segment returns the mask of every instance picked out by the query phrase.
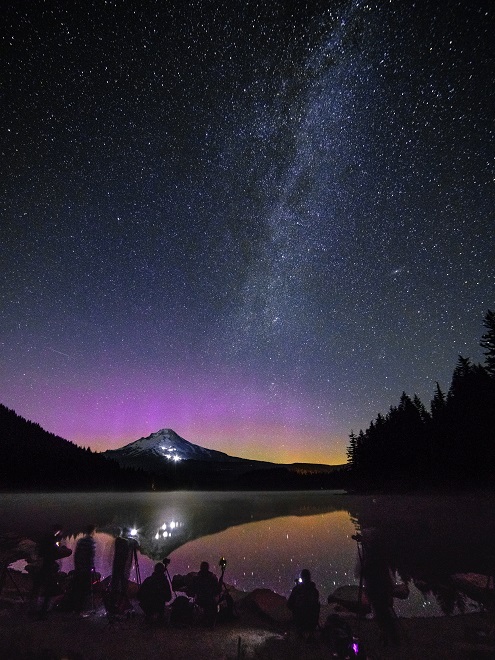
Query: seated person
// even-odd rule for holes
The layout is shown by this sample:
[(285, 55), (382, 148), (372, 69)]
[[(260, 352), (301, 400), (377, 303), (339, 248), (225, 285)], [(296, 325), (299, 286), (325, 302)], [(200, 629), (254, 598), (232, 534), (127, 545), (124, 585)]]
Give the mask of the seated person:
[(218, 578), (210, 571), (208, 562), (205, 561), (200, 564), (200, 569), (194, 580), (193, 587), (193, 591), (195, 598), (195, 603), (203, 610), (205, 617), (205, 623), (213, 625), (216, 617), (218, 601), (218, 597), (221, 589), (219, 583)]
[(319, 601), (319, 593), (313, 581), (311, 581), (311, 575), (309, 569), (303, 569), (298, 580), (289, 597), (287, 605), (292, 612), (295, 626), (301, 636), (308, 636), (317, 628), (319, 621), (320, 606)]
[(160, 562), (155, 565), (153, 574), (144, 580), (139, 588), (137, 596), (141, 608), (145, 614), (145, 620), (149, 623), (156, 621), (164, 621), (165, 604), (171, 600), (171, 591), (164, 564)]

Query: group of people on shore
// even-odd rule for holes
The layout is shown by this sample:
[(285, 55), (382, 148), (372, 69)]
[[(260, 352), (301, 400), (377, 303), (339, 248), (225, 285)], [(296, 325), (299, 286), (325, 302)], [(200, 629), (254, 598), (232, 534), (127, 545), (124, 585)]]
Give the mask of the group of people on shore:
[[(38, 563), (27, 566), (32, 579), (31, 599), (33, 610), (37, 614), (39, 619), (46, 619), (52, 598), (59, 594), (59, 569), (58, 560), (69, 556), (73, 553), (65, 545), (61, 545), (62, 538), (62, 527), (58, 525), (53, 525), (50, 531), (41, 538), (37, 546)], [(92, 525), (87, 527), (85, 534), (77, 543), (74, 555), (74, 568), (70, 594), (74, 610), (81, 613), (87, 596), (91, 591), (91, 574), (94, 569), (95, 547), (94, 535), (96, 530), (96, 526)], [(36, 610), (36, 603), (41, 596), (41, 608)]]
[[(132, 565), (136, 568), (138, 587), (137, 597), (139, 604), (145, 615), (145, 620), (150, 623), (163, 621), (166, 604), (172, 602), (172, 589), (167, 567), (170, 560), (166, 559), (155, 564), (153, 573), (141, 583), (137, 553), (139, 546), (137, 540), (132, 537), (128, 528), (123, 528), (115, 539), (112, 572), (109, 583), (103, 594), (103, 601), (108, 615), (111, 621), (119, 612), (130, 611), (132, 606), (127, 596)], [(72, 551), (61, 543), (63, 537), (60, 525), (56, 524), (40, 540), (37, 545), (38, 563), (30, 571), (32, 578), (31, 600), (33, 613), (40, 619), (46, 619), (53, 598), (60, 595), (58, 560), (71, 555)], [(102, 578), (95, 568), (96, 545), (95, 541), (96, 525), (89, 525), (81, 538), (77, 541), (74, 552), (74, 568), (69, 574), (69, 584), (56, 608), (62, 611), (72, 611), (84, 617), (89, 607), (94, 608), (94, 587)], [(210, 569), (208, 562), (202, 562), (192, 585), (194, 603), (201, 609), (205, 623), (213, 624), (217, 610), (218, 601), (223, 588), (223, 566), (220, 581)]]
[[(138, 586), (137, 599), (145, 617), (145, 621), (150, 624), (164, 622), (167, 603), (171, 603), (172, 614), (180, 615), (179, 606), (184, 606), (184, 612), (191, 614), (193, 604), (201, 613), (205, 625), (213, 626), (217, 620), (220, 602), (227, 603), (232, 607), (233, 601), (223, 582), (226, 561), (222, 558), (219, 565), (222, 571), (220, 579), (211, 571), (208, 562), (203, 561), (186, 590), (187, 596), (176, 596), (174, 584), (176, 576), (171, 580), (168, 571), (169, 558), (156, 563), (152, 574), (141, 583), (137, 555), (139, 545), (128, 529), (124, 527), (115, 539), (112, 572), (103, 596), (103, 601), (110, 620), (125, 609), (132, 610), (132, 606), (127, 596), (131, 568), (134, 561)], [(73, 611), (84, 616), (90, 600), (94, 595), (94, 585), (101, 580), (95, 569), (95, 526), (91, 524), (77, 541), (74, 552), (74, 569), (70, 575), (70, 584), (59, 604), (63, 611)], [(359, 536), (359, 543), (366, 544), (366, 553), (360, 553), (362, 579), (366, 585), (377, 621), (386, 636), (397, 643), (395, 623), (392, 616), (393, 604), (383, 576), (389, 570), (378, 543), (365, 543), (365, 539)], [(73, 552), (61, 544), (62, 534), (60, 525), (54, 525), (48, 534), (41, 539), (38, 545), (39, 564), (36, 571), (32, 573), (32, 598), (37, 600), (41, 597), (41, 605), (35, 610), (39, 619), (46, 618), (52, 597), (58, 594), (56, 587), (59, 559), (70, 556)], [(320, 600), (319, 593), (308, 569), (303, 569), (287, 600), (287, 606), (291, 610), (295, 628), (301, 637), (309, 640), (319, 626), (320, 610)], [(327, 628), (334, 636), (338, 631), (348, 648), (350, 632), (349, 628), (339, 631), (339, 622), (335, 621)], [(94, 600), (90, 606), (94, 610)]]
[[(208, 562), (204, 561), (200, 565), (199, 571), (195, 574), (187, 589), (187, 593), (194, 598), (193, 603), (201, 613), (203, 623), (207, 626), (213, 626), (217, 618), (219, 602), (228, 597), (223, 580), (223, 569), (220, 579), (211, 571)], [(163, 622), (165, 614), (165, 607), (172, 599), (171, 584), (168, 574), (167, 567), (169, 560), (165, 559), (165, 561), (156, 563), (152, 575), (145, 579), (139, 588), (137, 594), (138, 601), (148, 623)], [(193, 609), (192, 604), (187, 597), (179, 596), (174, 599), (172, 606), (172, 618), (179, 626), (193, 621)]]
[[(55, 524), (48, 533), (41, 538), (37, 545), (38, 563), (29, 567), (32, 578), (31, 600), (33, 608), (39, 619), (46, 619), (52, 599), (60, 593), (58, 560), (70, 556), (73, 552), (62, 543), (63, 536), (61, 525)], [(95, 563), (96, 545), (94, 537), (96, 532), (96, 525), (88, 525), (82, 537), (77, 541), (74, 553), (74, 568), (70, 574), (70, 585), (59, 604), (60, 610), (73, 611), (83, 616), (93, 592), (93, 586), (102, 577), (96, 572)], [(116, 609), (121, 601), (127, 597), (128, 584), (133, 560), (135, 560), (139, 543), (129, 535), (129, 529), (123, 528), (115, 540), (114, 552), (107, 610)], [(37, 602), (41, 597), (41, 605), (37, 608)]]
[[(70, 575), (70, 584), (59, 605), (60, 610), (73, 611), (83, 616), (90, 605), (94, 584), (101, 579), (95, 568), (96, 545), (95, 541), (96, 525), (89, 525), (82, 537), (78, 539), (74, 552), (74, 568)], [(37, 610), (38, 619), (46, 618), (51, 600), (58, 592), (57, 586), (58, 560), (71, 554), (70, 550), (62, 544), (62, 533), (60, 525), (54, 525), (49, 533), (42, 537), (38, 545), (39, 564), (37, 570), (32, 573), (33, 582), (32, 597), (37, 600), (41, 596), (41, 605)], [(125, 600), (131, 608), (127, 596), (130, 575), (133, 560), (138, 570), (137, 557), (138, 543), (130, 534), (130, 530), (124, 527), (115, 539), (112, 572), (109, 585), (104, 597), (104, 603), (110, 618), (125, 607)], [(164, 620), (166, 604), (172, 602), (172, 589), (167, 567), (170, 560), (166, 559), (155, 564), (153, 573), (138, 586), (137, 599), (148, 623)], [(292, 612), (297, 626), (302, 630), (311, 630), (317, 626), (320, 611), (319, 594), (308, 570), (304, 568), (290, 595), (287, 605)], [(220, 580), (210, 569), (208, 562), (203, 561), (188, 590), (208, 626), (215, 622), (220, 594), (223, 589), (223, 573), (226, 566), (221, 564), (222, 572)]]

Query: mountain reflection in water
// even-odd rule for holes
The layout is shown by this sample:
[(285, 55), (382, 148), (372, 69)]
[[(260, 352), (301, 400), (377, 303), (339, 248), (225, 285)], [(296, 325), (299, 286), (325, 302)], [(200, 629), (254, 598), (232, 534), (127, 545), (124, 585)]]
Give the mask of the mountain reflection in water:
[[(154, 562), (169, 555), (171, 575), (197, 570), (201, 561), (206, 560), (215, 568), (221, 555), (227, 558), (226, 582), (246, 591), (264, 586), (287, 596), (300, 569), (309, 567), (320, 592), (321, 603), (339, 586), (359, 583), (358, 546), (352, 535), (372, 528), (386, 551), (385, 558), (395, 580), (408, 583), (411, 592), (406, 600), (394, 602), (396, 613), (403, 616), (435, 615), (473, 609), (476, 605), (463, 593), (463, 584), (455, 574), (476, 573), (488, 577), (493, 574), (495, 552), (493, 512), (493, 497), (353, 496), (328, 492), (224, 493), (173, 492), (175, 493), (10, 495), (0, 495), (0, 532), (14, 531), (35, 537), (55, 522), (61, 522), (68, 534), (67, 544), (73, 548), (76, 537), (88, 522), (97, 523), (97, 568), (105, 577), (111, 573), (114, 538), (120, 527), (134, 528), (141, 547), (140, 570), (142, 579), (151, 573)], [(63, 561), (62, 570), (72, 569), (72, 558)], [(482, 591), (481, 600), (490, 601), (492, 591)]]

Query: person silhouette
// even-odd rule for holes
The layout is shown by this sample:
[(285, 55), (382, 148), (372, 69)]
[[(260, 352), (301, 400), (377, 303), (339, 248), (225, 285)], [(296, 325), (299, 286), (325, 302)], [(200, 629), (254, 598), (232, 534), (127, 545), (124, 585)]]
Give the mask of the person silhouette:
[(94, 538), (96, 527), (95, 525), (90, 525), (86, 528), (84, 536), (77, 541), (74, 557), (74, 571), (72, 589), (73, 604), (75, 612), (81, 615), (83, 611), (87, 606), (89, 597), (92, 589), (92, 582), (95, 560), (95, 552), (96, 546)]
[(35, 603), (40, 595), (42, 598), (42, 603), (40, 608), (37, 613), (40, 620), (46, 619), (52, 597), (58, 593), (58, 578), (59, 566), (57, 560), (61, 557), (59, 546), (62, 537), (61, 532), (61, 525), (55, 523), (48, 532), (43, 535), (37, 545), (37, 552), (39, 559), (39, 567), (33, 574), (33, 583), (31, 595), (33, 606), (33, 611), (36, 612), (36, 608)]
[(311, 572), (307, 569), (303, 569), (292, 590), (287, 603), (289, 609), (291, 610), (295, 627), (300, 636), (306, 639), (310, 639), (315, 629), (318, 627), (320, 610), (319, 593), (314, 583), (311, 579)]
[(361, 570), (366, 594), (372, 609), (374, 618), (382, 633), (382, 638), (385, 645), (390, 642), (396, 645), (400, 643), (397, 619), (394, 609), (394, 582), (388, 554), (388, 550), (386, 541), (375, 528), (363, 529), (361, 536), (362, 548)]
[(221, 589), (218, 579), (209, 569), (209, 562), (203, 561), (200, 565), (200, 569), (194, 580), (192, 589), (195, 599), (195, 603), (203, 610), (204, 616), (204, 621), (206, 625), (213, 626), (215, 622), (217, 613), (218, 599)]
[(171, 600), (172, 596), (169, 581), (166, 574), (166, 566), (161, 562), (155, 564), (153, 574), (145, 579), (139, 588), (137, 596), (140, 606), (144, 613), (146, 622), (151, 623), (155, 622), (159, 623), (164, 621), (165, 607), (166, 603)]
[(126, 597), (128, 588), (128, 583), (135, 552), (137, 552), (139, 546), (136, 540), (130, 537), (130, 529), (124, 527), (116, 538), (114, 546), (114, 555), (112, 567), (111, 590), (113, 594)]

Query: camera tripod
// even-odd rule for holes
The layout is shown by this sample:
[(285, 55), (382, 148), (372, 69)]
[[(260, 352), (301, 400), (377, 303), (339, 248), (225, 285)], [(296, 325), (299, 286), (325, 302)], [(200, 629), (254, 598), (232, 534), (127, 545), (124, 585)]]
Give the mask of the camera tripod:
[(359, 578), (357, 611), (358, 621), (360, 621), (363, 615), (363, 593), (364, 587), (363, 558), (363, 552), (362, 539), (361, 535), (357, 534), (350, 537), (356, 541), (359, 561)]
[(13, 576), (11, 571), (9, 571), (9, 566), (7, 562), (0, 562), (0, 594), (1, 594), (5, 585), (7, 577), (10, 577), (10, 579), (22, 601), (24, 601), (23, 595), (18, 585)]
[(227, 620), (230, 620), (238, 616), (235, 606), (234, 601), (224, 580), (224, 576), (227, 562), (223, 556), (218, 563), (221, 569), (221, 575), (219, 579), (219, 593), (217, 601), (217, 617), (223, 612), (224, 617), (227, 616)]
[(134, 565), (135, 570), (136, 582), (140, 587), (141, 583), (141, 576), (139, 562), (137, 552), (137, 545), (134, 545), (132, 549), (132, 553), (131, 566)]
[(169, 582), (172, 594), (173, 593), (175, 597), (176, 598), (177, 598), (177, 594), (173, 586), (172, 579), (169, 572), (168, 567), (170, 563), (170, 559), (167, 557), (162, 560), (162, 562), (165, 567), (165, 573)]

